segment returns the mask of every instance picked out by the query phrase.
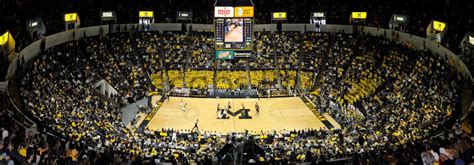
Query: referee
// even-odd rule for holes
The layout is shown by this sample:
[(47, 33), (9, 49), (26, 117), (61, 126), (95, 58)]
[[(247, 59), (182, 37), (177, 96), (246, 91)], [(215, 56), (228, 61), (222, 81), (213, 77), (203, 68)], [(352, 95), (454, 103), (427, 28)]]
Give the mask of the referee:
[(195, 128), (197, 132), (198, 130), (198, 125), (199, 119), (197, 119), (194, 125), (194, 126), (191, 131), (192, 133), (194, 130)]
[(259, 116), (259, 106), (257, 102), (255, 105), (256, 112), (255, 116)]

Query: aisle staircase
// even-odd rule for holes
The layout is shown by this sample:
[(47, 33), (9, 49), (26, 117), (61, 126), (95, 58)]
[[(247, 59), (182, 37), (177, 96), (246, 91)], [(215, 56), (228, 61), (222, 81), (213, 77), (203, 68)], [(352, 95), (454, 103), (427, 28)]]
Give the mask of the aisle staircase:
[[(322, 82), (321, 79), (321, 78), (325, 72), (327, 68), (328, 56), (329, 51), (323, 54), (322, 63), (319, 71), (313, 80), (313, 82), (315, 82), (312, 87), (311, 91), (313, 91), (320, 86)], [(333, 48), (334, 46), (335, 40), (335, 36), (333, 35), (329, 35), (329, 41), (328, 50)]]

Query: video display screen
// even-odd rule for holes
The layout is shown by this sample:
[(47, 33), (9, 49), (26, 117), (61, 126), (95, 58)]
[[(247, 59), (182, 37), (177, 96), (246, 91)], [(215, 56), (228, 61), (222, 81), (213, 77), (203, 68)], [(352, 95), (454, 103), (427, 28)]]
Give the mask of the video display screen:
[(223, 18), (215, 20), (215, 33), (216, 49), (252, 49), (253, 25), (253, 20), (245, 18)]
[(225, 36), (224, 41), (227, 42), (243, 42), (243, 36), (244, 31), (243, 24), (243, 19), (238, 18), (235, 18), (231, 19), (226, 19), (225, 22)]

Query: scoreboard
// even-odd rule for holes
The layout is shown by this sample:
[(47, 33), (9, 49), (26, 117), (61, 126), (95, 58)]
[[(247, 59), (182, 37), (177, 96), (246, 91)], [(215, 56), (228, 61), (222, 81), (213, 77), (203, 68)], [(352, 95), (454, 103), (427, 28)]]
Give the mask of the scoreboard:
[(231, 49), (236, 50), (234, 49), (245, 50), (252, 50), (253, 26), (253, 20), (246, 18), (220, 18), (215, 20), (215, 41), (216, 49)]
[[(253, 46), (253, 38), (254, 10), (253, 6), (240, 6), (235, 7), (227, 6), (216, 6), (214, 10), (214, 29), (215, 47), (216, 51), (221, 53), (231, 51), (232, 53), (236, 52), (236, 57), (250, 57)], [(232, 58), (235, 56), (227, 56)]]

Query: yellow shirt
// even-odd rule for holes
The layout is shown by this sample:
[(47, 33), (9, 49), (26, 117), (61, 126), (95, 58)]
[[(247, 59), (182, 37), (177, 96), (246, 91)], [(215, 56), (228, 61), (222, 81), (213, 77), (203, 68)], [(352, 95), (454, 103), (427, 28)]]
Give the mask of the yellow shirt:
[(27, 152), (25, 148), (23, 148), (19, 150), (19, 154), (23, 157), (26, 157), (26, 152)]

